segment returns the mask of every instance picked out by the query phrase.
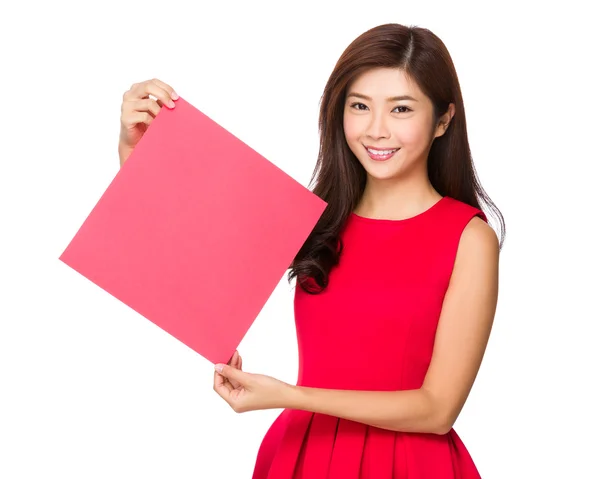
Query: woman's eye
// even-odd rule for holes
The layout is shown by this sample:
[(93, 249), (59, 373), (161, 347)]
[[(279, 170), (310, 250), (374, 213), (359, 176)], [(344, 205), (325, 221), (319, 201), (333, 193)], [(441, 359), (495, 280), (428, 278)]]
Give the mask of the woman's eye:
[[(365, 105), (361, 103), (354, 103), (350, 105), (351, 107), (359, 110), (363, 110), (367, 108), (366, 105)], [(363, 107), (365, 108), (360, 108)]]
[(411, 111), (411, 109), (405, 106), (397, 106), (394, 110), (400, 109), (404, 109), (404, 111), (400, 111), (397, 113), (402, 113)]

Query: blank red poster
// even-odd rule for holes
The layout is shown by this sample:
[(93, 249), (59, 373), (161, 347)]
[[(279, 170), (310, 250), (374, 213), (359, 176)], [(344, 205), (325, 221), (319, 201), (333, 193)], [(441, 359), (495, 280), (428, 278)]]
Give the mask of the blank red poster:
[(172, 110), (163, 108), (99, 200), (61, 256), (60, 260), (213, 363), (228, 361), (279, 282), (327, 206), (324, 201), (186, 101), (180, 98)]

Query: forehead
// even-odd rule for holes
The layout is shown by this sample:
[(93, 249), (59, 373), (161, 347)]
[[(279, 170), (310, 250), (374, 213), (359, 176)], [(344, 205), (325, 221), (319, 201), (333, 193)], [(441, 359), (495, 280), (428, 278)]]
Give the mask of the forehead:
[(375, 99), (408, 94), (418, 99), (424, 96), (417, 84), (405, 71), (398, 68), (375, 68), (364, 72), (348, 85), (347, 93), (353, 92), (363, 94), (371, 97)]

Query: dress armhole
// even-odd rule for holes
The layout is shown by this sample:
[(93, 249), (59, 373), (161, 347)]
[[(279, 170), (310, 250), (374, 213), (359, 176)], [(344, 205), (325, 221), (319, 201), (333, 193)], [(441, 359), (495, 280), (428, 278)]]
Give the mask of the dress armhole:
[(471, 208), (469, 211), (463, 212), (461, 220), (455, 226), (453, 234), (449, 236), (449, 241), (446, 248), (445, 281), (445, 287), (448, 286), (453, 272), (460, 242), (463, 233), (466, 227), (475, 216), (479, 217), (489, 224), (487, 216), (481, 209)]
[(481, 210), (476, 210), (473, 216), (478, 216), (482, 219), (487, 223), (489, 224), (489, 222), (486, 214)]

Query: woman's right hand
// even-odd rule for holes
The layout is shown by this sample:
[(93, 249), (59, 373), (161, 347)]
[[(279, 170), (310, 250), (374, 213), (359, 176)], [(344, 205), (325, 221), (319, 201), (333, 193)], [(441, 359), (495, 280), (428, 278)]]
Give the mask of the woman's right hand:
[[(153, 79), (133, 84), (129, 90), (124, 93), (121, 109), (119, 146), (118, 147), (120, 162), (122, 166), (162, 107), (175, 108), (174, 100), (178, 100), (178, 96), (172, 87), (157, 79)], [(157, 99), (150, 98), (150, 94)]]

